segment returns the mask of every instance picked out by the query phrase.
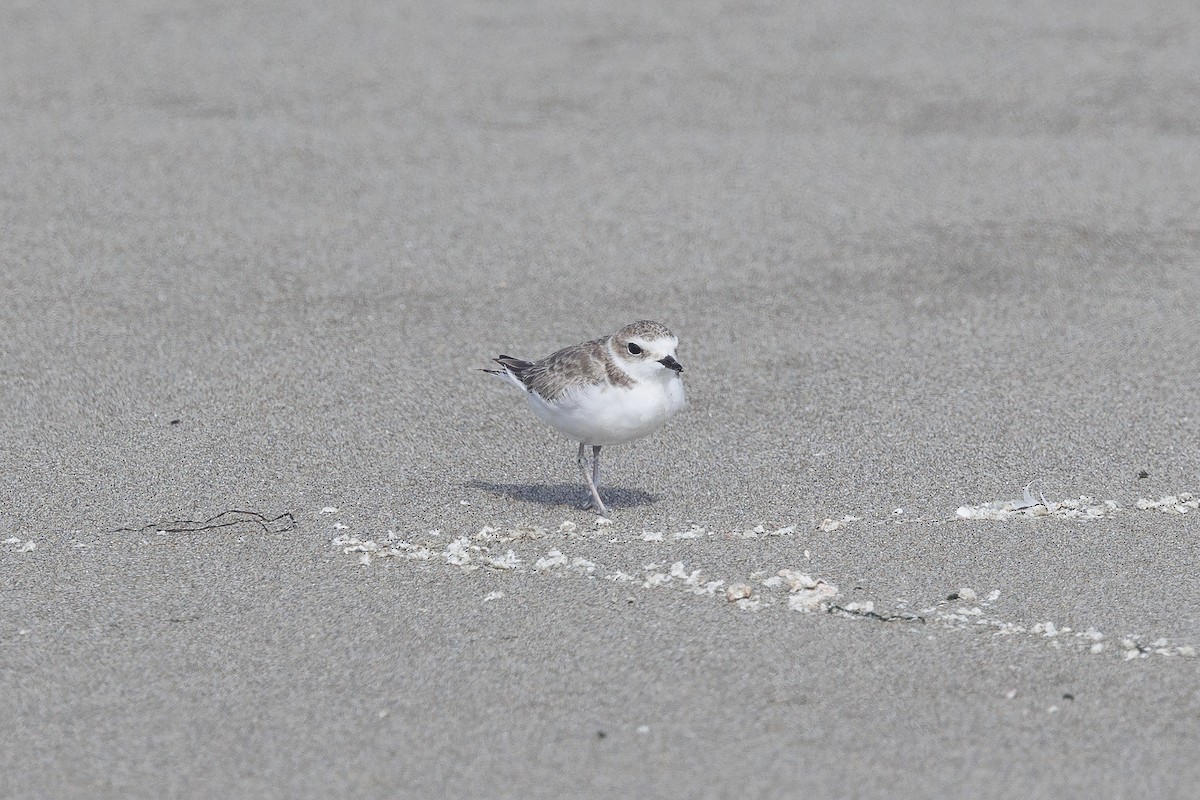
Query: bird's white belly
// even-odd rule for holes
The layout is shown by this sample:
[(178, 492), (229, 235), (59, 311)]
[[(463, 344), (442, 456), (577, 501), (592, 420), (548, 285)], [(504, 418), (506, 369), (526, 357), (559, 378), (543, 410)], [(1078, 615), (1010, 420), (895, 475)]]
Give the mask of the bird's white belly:
[(593, 387), (571, 391), (549, 403), (533, 392), (528, 395), (531, 408), (538, 417), (573, 440), (592, 445), (608, 445), (624, 443), (646, 436), (660, 428), (685, 406), (685, 398), (682, 380), (672, 374), (664, 381), (646, 381), (631, 388)]

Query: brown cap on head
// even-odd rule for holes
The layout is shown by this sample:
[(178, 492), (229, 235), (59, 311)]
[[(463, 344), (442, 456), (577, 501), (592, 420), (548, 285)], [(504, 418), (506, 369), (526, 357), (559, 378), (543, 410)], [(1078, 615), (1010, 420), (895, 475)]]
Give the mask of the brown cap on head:
[(675, 338), (671, 331), (664, 325), (655, 321), (641, 320), (629, 324), (620, 329), (615, 335), (618, 340), (625, 341), (635, 338), (640, 338), (646, 340), (651, 340), (667, 338)]

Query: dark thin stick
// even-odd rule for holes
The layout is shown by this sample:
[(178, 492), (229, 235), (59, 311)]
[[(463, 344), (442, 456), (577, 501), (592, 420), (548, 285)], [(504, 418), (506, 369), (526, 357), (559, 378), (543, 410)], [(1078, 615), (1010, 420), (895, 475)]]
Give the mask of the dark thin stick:
[[(270, 518), (257, 512), (240, 510), (228, 510), (202, 521), (192, 520), (175, 520), (159, 524), (148, 524), (138, 528), (117, 528), (109, 533), (126, 532), (142, 533), (151, 530), (169, 533), (183, 533), (208, 531), (248, 524), (256, 525), (265, 533), (281, 533), (293, 530), (297, 525), (292, 513), (286, 512)], [(223, 519), (237, 514), (239, 518)], [(270, 527), (276, 523), (281, 523), (277, 528)]]
[(885, 622), (918, 622), (922, 624), (926, 624), (926, 619), (922, 616), (907, 614), (883, 614), (873, 611), (867, 611), (856, 609), (849, 609), (845, 607), (837, 605), (829, 605), (827, 609), (827, 613), (839, 613), (873, 619)]

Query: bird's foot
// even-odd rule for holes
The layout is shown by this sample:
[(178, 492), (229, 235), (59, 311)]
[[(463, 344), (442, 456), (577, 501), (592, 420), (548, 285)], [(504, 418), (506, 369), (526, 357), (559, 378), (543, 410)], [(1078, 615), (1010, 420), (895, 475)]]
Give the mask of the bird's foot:
[(596, 501), (589, 497), (583, 504), (581, 507), (582, 510), (592, 510), (596, 512), (598, 516), (605, 517), (609, 517), (609, 511), (605, 505), (601, 502), (599, 506), (596, 505)]

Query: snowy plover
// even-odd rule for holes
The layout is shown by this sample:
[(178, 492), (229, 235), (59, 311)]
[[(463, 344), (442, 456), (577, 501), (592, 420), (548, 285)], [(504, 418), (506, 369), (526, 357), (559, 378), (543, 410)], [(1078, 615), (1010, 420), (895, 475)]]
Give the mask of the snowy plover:
[[(683, 368), (675, 357), (678, 340), (664, 325), (649, 320), (630, 323), (612, 335), (559, 350), (542, 360), (530, 362), (504, 355), (493, 360), (503, 368), (483, 371), (503, 377), (527, 393), (528, 404), (534, 414), (572, 440), (579, 442), (577, 461), (591, 496), (586, 506), (603, 516), (609, 514), (599, 495), (601, 447), (639, 439), (659, 429), (686, 405), (681, 373)], [(592, 467), (589, 474), (585, 452), (587, 446), (592, 446)]]

